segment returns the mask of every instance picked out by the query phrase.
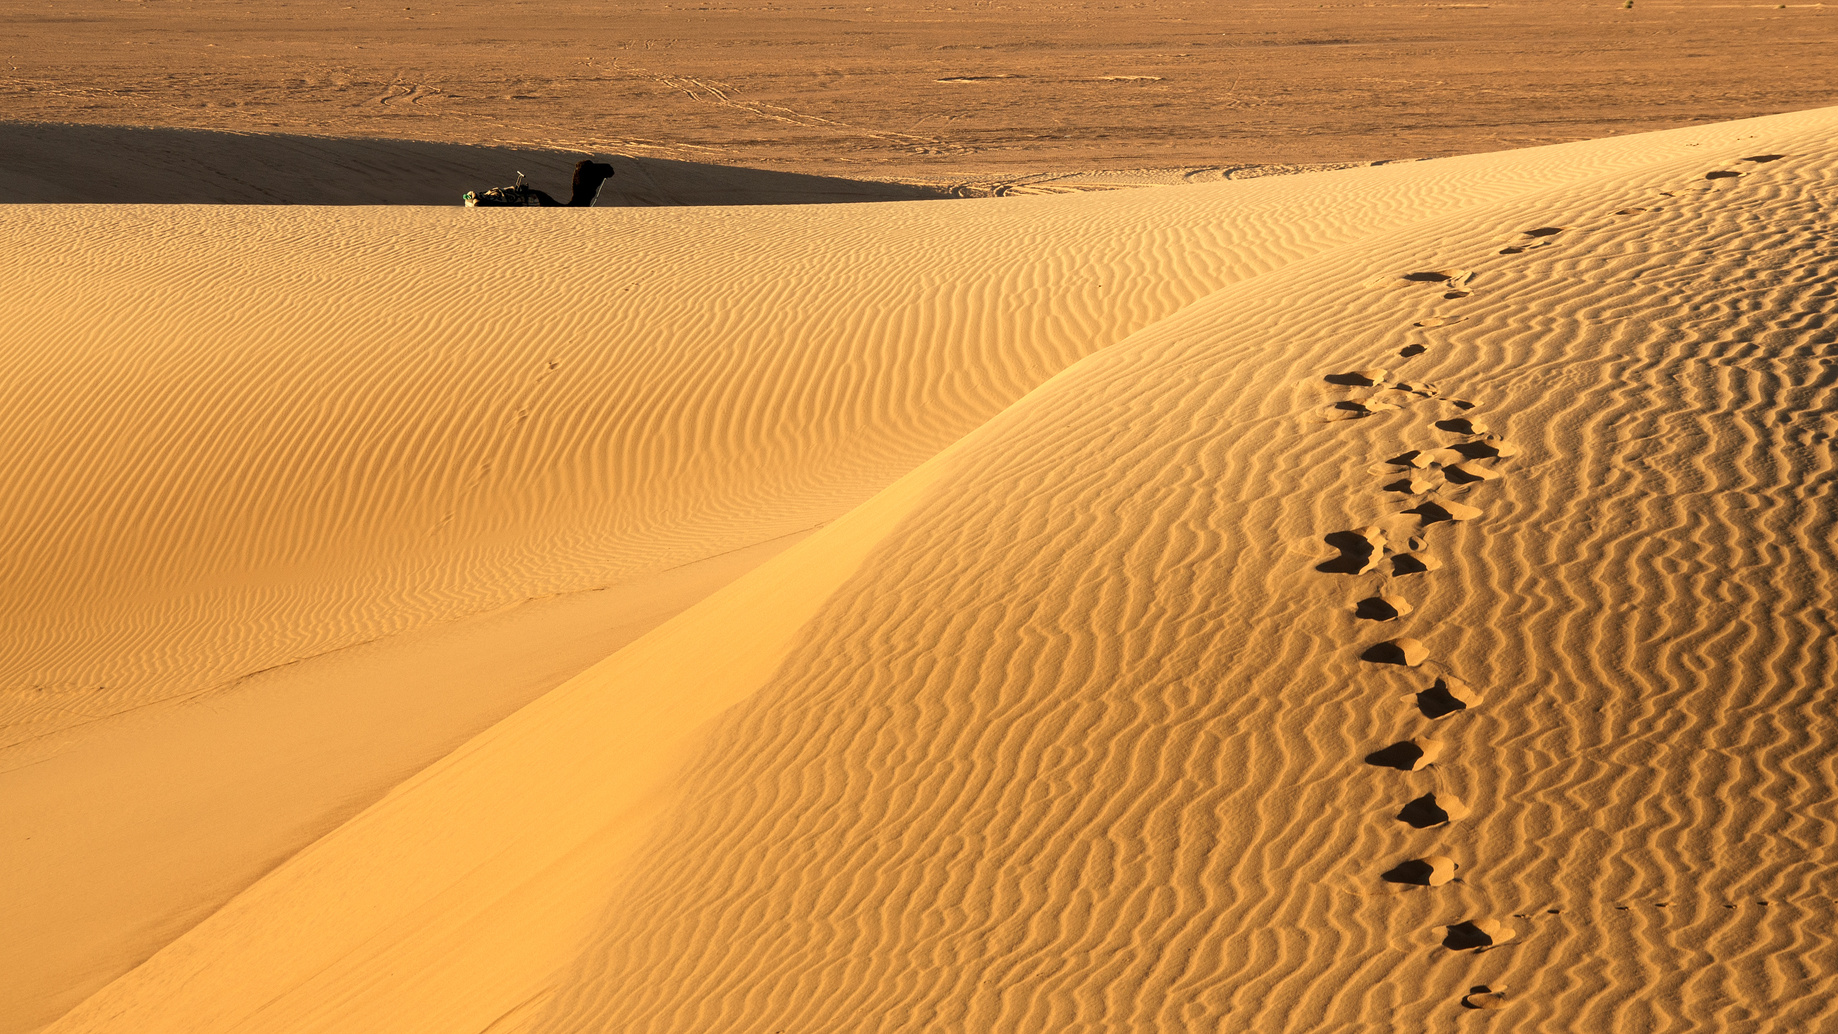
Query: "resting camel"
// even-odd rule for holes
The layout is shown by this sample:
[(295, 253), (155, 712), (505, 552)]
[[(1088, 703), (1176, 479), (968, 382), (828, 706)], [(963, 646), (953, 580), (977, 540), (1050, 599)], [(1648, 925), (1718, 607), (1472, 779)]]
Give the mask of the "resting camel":
[(468, 207), (536, 206), (545, 207), (591, 207), (605, 181), (616, 173), (610, 164), (585, 159), (577, 163), (573, 174), (572, 195), (566, 204), (557, 201), (547, 193), (525, 185), (521, 172), (516, 186), (467, 193), (463, 198)]

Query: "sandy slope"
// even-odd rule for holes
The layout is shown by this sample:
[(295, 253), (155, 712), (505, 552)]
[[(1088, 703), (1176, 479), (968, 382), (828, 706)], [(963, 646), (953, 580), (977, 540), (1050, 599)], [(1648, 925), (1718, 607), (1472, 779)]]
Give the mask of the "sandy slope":
[(125, 126), (0, 122), (0, 203), (172, 204), (457, 205), (466, 191), (513, 184), (519, 171), (535, 186), (566, 202), (574, 163), (587, 156), (612, 163), (617, 173), (600, 192), (597, 207), (727, 204), (734, 205), (910, 200), (947, 196), (943, 190), (912, 185), (686, 162), (652, 157), (538, 148)]
[[(1830, 205), (1838, 190), (1838, 110), (1646, 137), (1287, 181), (1345, 234), (1309, 255), (1271, 237), (1266, 266), (1052, 376), (1049, 363), (960, 367), (1003, 384), (1045, 383), (991, 418), (935, 389), (891, 425), (923, 429), (846, 464), (808, 447), (776, 454), (772, 472), (827, 471), (829, 490), (771, 494), (715, 460), (696, 480), (810, 513), (906, 463), (932, 458), (870, 500), (477, 738), (291, 860), (51, 1028), (58, 1031), (452, 1030), (1293, 1030), (1448, 1029), (1477, 984), (1508, 992), (1491, 1025), (1517, 1029), (1810, 1030), (1835, 1021), (1833, 690), (1834, 542)], [(955, 210), (1084, 224), (1108, 203), (1192, 211), (1199, 190)], [(1432, 735), (1444, 745), (1437, 765), (1407, 773), (1366, 761), (1387, 743)], [(1433, 853), (1458, 862), (1461, 881), (1430, 889), (1385, 882), (1379, 874)], [(1469, 709), (1433, 719), (1435, 679), (1461, 678), (1480, 694)], [(1429, 659), (1409, 669), (1368, 650), (1403, 635), (1422, 641)], [(1433, 791), (1459, 820), (1420, 829), (1398, 820)], [(743, 521), (701, 495), (718, 522), (675, 532), (698, 544)], [(1344, 532), (1378, 527), (1386, 546), (1367, 557)], [(1413, 608), (1391, 622), (1366, 619), (1379, 595)], [(806, 373), (760, 390), (762, 404), (818, 379)], [(1511, 943), (1477, 953), (1466, 920)], [(1140, 255), (1221, 246), (1186, 235)], [(1347, 373), (1391, 369), (1376, 388)], [(1238, 201), (1251, 183), (1204, 189)]]
[[(0, 526), (10, 563), (0, 574), (0, 764), (11, 883), (0, 997), (17, 1029), (45, 1020), (135, 964), (268, 869), (478, 731), (745, 568), (724, 560), (692, 592), (650, 581), (716, 557), (761, 556), (855, 505), (1064, 367), (1216, 289), (1361, 236), (1534, 187), (1549, 170), (1463, 161), (1357, 171), (1344, 190), (1307, 177), (1201, 187), (1178, 204), (1144, 193), (1087, 198), (668, 212), (29, 206), (4, 211), (0, 272), (33, 288), (0, 331), (11, 366), (0, 388)], [(627, 601), (555, 603), (566, 611), (402, 639), (451, 621), (611, 586)], [(1642, 158), (1625, 150), (1578, 160), (1628, 164)]]

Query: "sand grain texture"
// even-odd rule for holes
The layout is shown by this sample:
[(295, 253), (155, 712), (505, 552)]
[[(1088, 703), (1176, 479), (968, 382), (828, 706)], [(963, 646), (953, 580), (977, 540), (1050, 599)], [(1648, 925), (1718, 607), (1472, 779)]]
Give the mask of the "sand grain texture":
[[(773, 265), (827, 285), (808, 302), (740, 257), (704, 283), (685, 259), (656, 310), (622, 309), (622, 326), (715, 325), (700, 348), (668, 348), (627, 330), (609, 356), (588, 347), (618, 278), (553, 260), (529, 304), (465, 336), (376, 276), (397, 240), (467, 231), (456, 215), (144, 214), (374, 249), (366, 317), (415, 312), (458, 370), (433, 383), (507, 385), (426, 408), (380, 346), (297, 416), (380, 427), (315, 437), (376, 460), (303, 469), (382, 471), (376, 496), (336, 479), (224, 509), (270, 514), (198, 545), (118, 519), (72, 530), (69, 512), (117, 512), (174, 478), (67, 480), (51, 464), (14, 502), (13, 526), (94, 536), (13, 577), (42, 604), (24, 617), (47, 672), (119, 659), (119, 707), (255, 663), (246, 630), (174, 642), (204, 604), (282, 629), (372, 634), (825, 525), (489, 729), (293, 857), (49, 1027), (54, 1032), (906, 1030), (1143, 1031), (1424, 1029), (1510, 985), (1490, 1030), (1811, 1031), (1838, 1021), (1832, 672), (1837, 665), (1831, 219), (1838, 196), (1838, 109), (1441, 162), (1125, 195), (888, 207), (770, 227), (764, 214), (721, 213)], [(421, 462), (412, 443), (466, 439), (411, 414), (477, 412), (478, 428), (508, 429), (559, 356), (580, 414), (497, 448)], [(226, 570), (314, 555), (340, 574), (263, 611), (259, 587), (202, 585), (171, 598), (106, 590), (222, 557)], [(1414, 773), (1364, 762), (1367, 753), (1433, 727), (1411, 700), (1441, 677), (1473, 686), (1475, 704), (1434, 723), (1437, 763)], [(690, 214), (673, 210), (541, 224), (576, 243), (606, 226), (661, 255)], [(1068, 270), (1123, 226), (1152, 228), (1114, 258), (1139, 293), (1110, 308)], [(210, 311), (240, 313), (237, 342), (277, 340), (286, 310), (242, 269)], [(185, 318), (123, 287), (76, 342)], [(20, 376), (42, 437), (84, 396), (49, 390), (62, 356), (35, 357)], [(30, 210), (9, 225), (75, 242), (39, 275), (88, 263), (83, 210)], [(123, 436), (156, 443), (232, 433), (141, 404)], [(1467, 519), (1429, 521), (1386, 485), (1433, 449), (1431, 503)], [(1459, 859), (1459, 880), (1403, 890), (1380, 877), (1404, 859)], [(1418, 829), (1394, 816), (1426, 794), (1464, 802), (1461, 821)], [(962, 286), (929, 282), (900, 261), (928, 246), (964, 265)], [(489, 455), (496, 489), (473, 509), (415, 486), (466, 484)], [(1374, 641), (1409, 637), (1429, 649), (1418, 668), (1361, 661)], [(1020, 240), (1039, 280), (975, 293)], [(1473, 919), (1513, 932), (1484, 951), (1445, 949), (1447, 931)], [(289, 455), (279, 428), (233, 454), (165, 445), (154, 457)], [(1337, 564), (1336, 533), (1370, 528), (1374, 564)], [(1391, 590), (1415, 609), (1375, 626), (1352, 605)], [(70, 720), (21, 696), (18, 727), (45, 734)], [(1422, 391), (1325, 381), (1381, 365)], [(1320, 414), (1354, 392), (1386, 403), (1350, 420)], [(615, 404), (626, 384), (671, 385), (667, 402)], [(1550, 245), (1502, 255), (1500, 241), (1546, 226)], [(186, 238), (147, 224), (147, 253), (182, 252)], [(264, 484), (239, 468), (197, 477), (201, 486)], [(998, 316), (1016, 298), (1054, 299), (1013, 325)], [(235, 369), (230, 346), (172, 359)], [(1501, 475), (1461, 484), (1436, 472), (1471, 463)], [(1486, 424), (1486, 439), (1437, 426), (1457, 418)], [(75, 634), (115, 613), (105, 645)], [(270, 389), (263, 415), (301, 393)]]

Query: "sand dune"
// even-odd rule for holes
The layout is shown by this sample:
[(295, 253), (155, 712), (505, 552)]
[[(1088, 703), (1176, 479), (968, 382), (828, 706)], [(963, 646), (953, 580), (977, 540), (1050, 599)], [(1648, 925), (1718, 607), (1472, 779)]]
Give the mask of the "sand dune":
[[(535, 147), (483, 146), (406, 140), (349, 138), (165, 128), (0, 122), (0, 203), (174, 204), (457, 205), (466, 191), (513, 184), (521, 170), (535, 186), (566, 200), (573, 166), (586, 152)], [(950, 195), (942, 188), (727, 166), (622, 154), (596, 156), (613, 163), (617, 175), (603, 187), (597, 207), (793, 204), (927, 199)]]
[[(1646, 160), (1628, 147), (1519, 166), (1470, 160), (1349, 171), (1345, 181), (1302, 177), (1198, 186), (1179, 204), (1146, 192), (1095, 197), (810, 208), (563, 212), (76, 206), (9, 208), (0, 264), (35, 288), (0, 333), (13, 367), (0, 389), (7, 568), (0, 576), (0, 706), (11, 781), (0, 800), (17, 842), (3, 994), (21, 1030), (131, 967), (267, 870), (461, 742), (794, 538), (843, 513), (1070, 364), (1226, 285), (1414, 219), (1533, 189), (1563, 161), (1576, 173)], [(540, 600), (544, 611), (405, 640), (428, 629)], [(725, 556), (691, 590), (655, 580)], [(581, 595), (612, 586), (613, 605)]]
[[(291, 635), (286, 650), (427, 624), (520, 596), (655, 570), (836, 519), (483, 733), (291, 859), (48, 1028), (55, 1031), (1413, 1030), (1456, 1021), (1467, 1005), (1514, 1029), (1812, 1030), (1831, 1021), (1834, 908), (1830, 672), (1836, 670), (1828, 198), (1838, 180), (1838, 109), (1543, 150), (1127, 195), (790, 211), (568, 213), (569, 222), (514, 224), (542, 288), (436, 312), (423, 286), (378, 273), (437, 246), (474, 264), (500, 260), (456, 213), (139, 213), (125, 229), (38, 208), (9, 220), (13, 233), (70, 242), (37, 272), (72, 302), (20, 330), (18, 339), (89, 343), (32, 357), (6, 410), (109, 478), (8, 457), (16, 484), (8, 528), (45, 529), (14, 555), (49, 559), (12, 577), (35, 674), (115, 665), (98, 712), (160, 698), (261, 661), (251, 638)], [(103, 357), (128, 332), (248, 421), (161, 410), (159, 383), (123, 389)], [(646, 306), (619, 298), (625, 256), (680, 257)], [(184, 593), (157, 594), (176, 571), (270, 569), (287, 575), (267, 594), (199, 576)], [(351, 342), (309, 390), (287, 333)], [(315, 285), (289, 294), (257, 243), (320, 259)], [(1435, 729), (1434, 763), (1368, 763), (1368, 754)], [(20, 729), (59, 730), (71, 720), (17, 693)], [(151, 255), (102, 294), (100, 252)], [(438, 375), (403, 372), (403, 336), (447, 361)], [(56, 419), (75, 411), (123, 414), (112, 439)], [(222, 312), (240, 314), (213, 351), (195, 345)], [(483, 444), (535, 399), (527, 433)], [(149, 499), (185, 521), (134, 526)], [(551, 355), (579, 380), (541, 392)], [(1369, 597), (1399, 599), (1388, 621), (1358, 614)], [(579, 255), (611, 251), (612, 269), (580, 271)], [(91, 374), (74, 390), (52, 375), (69, 365)], [(1362, 659), (1384, 641), (1406, 664)], [(211, 470), (211, 457), (278, 458)]]

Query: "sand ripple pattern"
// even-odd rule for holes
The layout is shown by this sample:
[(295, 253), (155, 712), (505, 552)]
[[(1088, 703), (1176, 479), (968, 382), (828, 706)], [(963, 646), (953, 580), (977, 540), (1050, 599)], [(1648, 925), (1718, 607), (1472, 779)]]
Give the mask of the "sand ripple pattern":
[[(49, 1029), (53, 1031), (798, 1031), (1352, 1031), (1450, 1029), (1483, 1003), (1496, 1030), (1807, 1031), (1836, 1021), (1838, 780), (1830, 734), (1838, 532), (1832, 505), (1835, 341), (1828, 211), (1838, 192), (1838, 110), (1453, 164), (1357, 170), (1359, 189), (1325, 207), (1369, 214), (1400, 198), (1467, 197), (1238, 279), (1085, 356), (985, 419), (934, 380), (919, 395), (978, 423), (957, 437), (917, 416), (931, 458), (847, 515), (501, 724), (313, 846)], [(1436, 523), (1428, 543), (1441, 568), (1396, 579), (1411, 606), (1381, 635), (1358, 613), (1326, 532), (1395, 521), (1408, 493), (1383, 489), (1405, 452), (1493, 439), (1523, 446), (1501, 477), (1439, 492), (1486, 517)], [(1426, 670), (1360, 659), (1377, 638), (1412, 636), (1487, 703), (1434, 724), (1444, 760), (1410, 773), (1366, 763), (1373, 750), (1423, 732)], [(1401, 892), (1380, 874), (1430, 847), (1464, 862), (1459, 881)], [(1357, 413), (1324, 374), (1381, 365), (1440, 392), (1373, 387)], [(1427, 831), (1396, 820), (1405, 799), (1432, 789), (1462, 798), (1471, 818)], [(1491, 916), (1519, 935), (1485, 952), (1450, 949), (1449, 927)], [(791, 394), (802, 419), (831, 420), (851, 392)], [(733, 484), (798, 515), (766, 478)], [(1430, 427), (1430, 419), (1487, 422), (1487, 436)], [(659, 525), (656, 542), (697, 541), (691, 524)], [(647, 458), (645, 438), (597, 454)]]
[[(1427, 227), (1396, 242), (1323, 256), (1221, 294), (1073, 369), (960, 444), (947, 478), (805, 631), (801, 650), (711, 736), (660, 834), (538, 1030), (1085, 1031), (1413, 1029), (1455, 1017), (1471, 984), (1512, 989), (1492, 1024), (1516, 1030), (1809, 1030), (1834, 1022), (1836, 785), (1829, 736), (1835, 646), (1832, 260), (1822, 219), (1838, 186), (1838, 143), (1828, 130), (1773, 142), (1796, 157), (1705, 187), (1705, 161), (1741, 165), (1732, 151)], [(1318, 375), (1412, 341), (1429, 343), (1410, 372), (1489, 400), (1488, 419), (1527, 445), (1527, 467), (1488, 486), (1487, 521), (1441, 525), (1443, 569), (1425, 578), (1408, 625), (1489, 698), (1447, 734), (1460, 760), (1435, 776), (1475, 808), (1443, 841), (1475, 863), (1466, 879), (1431, 892), (1389, 895), (1377, 873), (1422, 843), (1396, 821), (1400, 777), (1358, 760), (1422, 722), (1402, 700), (1428, 679), (1361, 664), (1344, 586), (1311, 570), (1332, 555), (1319, 532), (1386, 516), (1366, 467), (1421, 441), (1422, 408), (1323, 423)], [(1425, 258), (1474, 268), (1468, 297), (1358, 287), (1376, 271), (1421, 269)], [(1486, 953), (1449, 953), (1431, 931), (1479, 915), (1510, 916), (1521, 937)], [(1569, 228), (1549, 249), (1500, 256), (1497, 241), (1548, 223)], [(1412, 328), (1429, 311), (1466, 317), (1432, 332)], [(1612, 213), (1657, 198), (1638, 218)]]
[(1176, 208), (1121, 194), (1054, 215), (1055, 200), (1002, 204), (876, 206), (867, 242), (862, 216), (813, 208), (560, 214), (281, 208), (15, 207), (0, 222), (0, 271), (35, 288), (10, 304), (0, 343), (10, 363), (0, 398), (0, 550), (14, 559), (0, 574), (0, 718), (11, 741), (426, 623), (660, 570), (831, 520), (1069, 364), (1221, 286), (1367, 231), (1366, 219), (1386, 220), (1384, 190), (1358, 213), (1306, 190), (1248, 184)]
[[(1651, 161), (1637, 146), (1550, 147), (1518, 165), (1478, 157), (1343, 171), (1334, 191), (1307, 175), (1195, 187), (1173, 203), (1156, 192), (957, 203), (558, 213), (177, 206), (9, 206), (0, 220), (0, 275), (34, 288), (11, 299), (0, 333), (0, 552), (13, 559), (0, 572), (0, 719), (9, 743), (382, 636), (551, 594), (590, 589), (812, 528), (846, 511), (1067, 366), (1219, 288), (1341, 244), (1571, 178)], [(1661, 134), (1658, 149), (1688, 147), (1686, 138)]]

